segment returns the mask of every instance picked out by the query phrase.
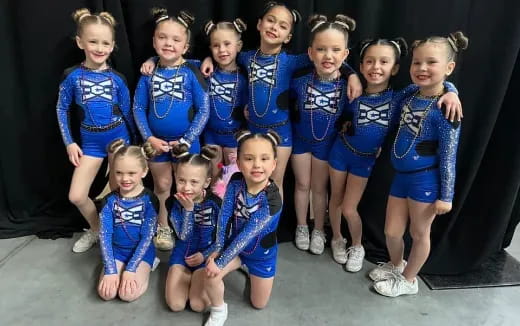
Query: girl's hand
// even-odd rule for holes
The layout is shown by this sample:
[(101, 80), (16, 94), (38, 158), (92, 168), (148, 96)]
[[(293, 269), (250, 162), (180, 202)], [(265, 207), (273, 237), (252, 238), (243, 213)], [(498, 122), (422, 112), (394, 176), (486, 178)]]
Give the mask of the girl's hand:
[(140, 73), (147, 76), (150, 76), (153, 72), (155, 68), (155, 62), (150, 58), (142, 64), (140, 69)]
[(121, 286), (121, 292), (123, 295), (127, 295), (131, 296), (135, 294), (137, 292), (138, 288), (136, 277), (136, 273), (127, 271), (124, 271), (122, 275)]
[(249, 114), (248, 105), (245, 105), (244, 108), (244, 116), (247, 121), (249, 121)]
[(214, 258), (210, 257), (209, 257), (206, 264), (206, 273), (208, 277), (213, 278), (211, 277), (216, 277), (221, 271), (221, 270), (216, 264), (214, 261)]
[(170, 149), (168, 142), (165, 141), (154, 136), (150, 136), (147, 140), (158, 153), (159, 154), (166, 152), (168, 152)]
[(237, 157), (237, 152), (233, 151), (229, 151), (231, 152), (228, 152), (227, 158), (229, 163), (232, 164), (236, 163)]
[(451, 211), (452, 207), (452, 203), (439, 200), (436, 200), (434, 204), (434, 211), (436, 215), (440, 215), (445, 214)]
[(462, 107), (459, 97), (453, 92), (449, 92), (445, 94), (438, 100), (437, 105), (440, 109), (443, 104), (446, 108), (445, 117), (452, 122), (455, 121), (459, 121), (463, 118)]
[(174, 195), (177, 200), (179, 201), (186, 211), (193, 211), (194, 207), (194, 203), (192, 199), (188, 196), (183, 193), (179, 192)]
[(379, 157), (382, 151), (382, 149), (383, 148), (379, 147), (377, 152), (376, 153), (376, 159)]
[(348, 129), (351, 127), (352, 123), (351, 121), (345, 121), (342, 125), (342, 127), (340, 131), (340, 133), (345, 133), (343, 134), (347, 133)]
[(353, 73), (349, 75), (348, 79), (347, 92), (347, 96), (349, 100), (349, 104), (350, 103), (355, 99), (361, 95), (363, 90), (361, 82), (358, 76), (354, 73)]
[(170, 148), (170, 149), (178, 145), (179, 143), (179, 141), (177, 140), (173, 140), (175, 141), (169, 141), (168, 144)]
[(210, 57), (206, 57), (203, 61), (201, 65), (201, 73), (202, 73), (204, 77), (208, 78), (213, 72), (214, 70), (214, 66), (211, 58)]
[(82, 155), (83, 157), (83, 153), (80, 147), (75, 143), (70, 143), (66, 148), (69, 160), (76, 168), (80, 165), (80, 159)]
[(203, 263), (204, 262), (204, 258), (202, 254), (203, 253), (198, 252), (186, 258), (185, 259), (186, 264), (190, 267), (195, 267)]
[(105, 298), (110, 296), (111, 293), (117, 293), (117, 290), (119, 286), (119, 280), (120, 282), (119, 275), (117, 274), (108, 274), (110, 275), (105, 275), (103, 276), (101, 281), (98, 286), (98, 292), (102, 293)]

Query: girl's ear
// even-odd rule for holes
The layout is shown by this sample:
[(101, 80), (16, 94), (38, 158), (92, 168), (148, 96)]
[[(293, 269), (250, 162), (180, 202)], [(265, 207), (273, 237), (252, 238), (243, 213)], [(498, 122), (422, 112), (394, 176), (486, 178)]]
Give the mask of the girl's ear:
[(391, 75), (394, 76), (398, 73), (400, 66), (399, 64), (395, 64), (391, 71)]
[(447, 76), (451, 75), (451, 74), (453, 71), (456, 65), (457, 64), (453, 61), (450, 61), (447, 66), (446, 75)]
[(75, 37), (75, 38), (78, 48), (80, 48), (82, 50), (84, 49), (81, 43), (81, 38), (78, 36)]
[(286, 39), (285, 39), (283, 43), (285, 44), (289, 43), (292, 37), (292, 33), (291, 33), (289, 34), (288, 35)]
[(238, 40), (237, 43), (237, 52), (240, 52), (242, 48), (243, 44), (243, 41), (242, 40)]
[(208, 177), (205, 182), (203, 188), (206, 189), (211, 183), (212, 178), (210, 177)]

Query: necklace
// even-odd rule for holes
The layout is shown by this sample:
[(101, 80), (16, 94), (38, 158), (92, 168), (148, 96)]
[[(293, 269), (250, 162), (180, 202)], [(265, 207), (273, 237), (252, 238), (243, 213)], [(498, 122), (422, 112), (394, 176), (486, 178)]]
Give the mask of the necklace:
[[(253, 57), (253, 61), (251, 67), (251, 71), (249, 75), (250, 85), (251, 102), (253, 110), (255, 114), (258, 118), (262, 118), (268, 113), (270, 106), (271, 97), (273, 88), (272, 84), (269, 85), (269, 91), (268, 100), (265, 111), (261, 114), (260, 115), (256, 109), (254, 91), (253, 70), (257, 64), (256, 59), (257, 55), (260, 51), (260, 49), (258, 49), (255, 53)], [(278, 58), (279, 54), (278, 52), (275, 56), (274, 63), (274, 67), (273, 76), (275, 76), (277, 72), (278, 66)]]
[[(125, 233), (131, 241), (138, 242), (138, 240), (133, 238), (128, 231), (128, 230), (126, 227), (126, 222), (124, 218), (120, 215), (121, 226), (122, 226)], [(127, 199), (131, 200), (132, 199), (136, 199), (140, 197), (140, 195), (139, 195), (135, 197), (126, 197), (128, 198), (122, 197), (118, 192), (116, 195), (116, 200), (118, 207), (122, 208), (121, 201), (121, 199)], [(142, 203), (144, 208), (144, 202), (143, 204), (141, 200), (141, 205)]]
[[(230, 119), (233, 114), (233, 112), (236, 100), (237, 94), (238, 85), (239, 77), (239, 72), (237, 67), (236, 72), (235, 81), (232, 94), (232, 101), (229, 116), (223, 118), (219, 113), (218, 110), (217, 106), (216, 106), (214, 97), (219, 95), (215, 94), (210, 96), (213, 106), (213, 107), (218, 118), (222, 121), (226, 121)], [(214, 88), (212, 83), (211, 86), (211, 91), (214, 92)]]
[[(322, 137), (320, 137), (316, 136), (314, 125), (314, 121), (313, 116), (314, 108), (311, 107), (310, 110), (311, 130), (314, 140), (318, 141), (322, 141), (326, 138), (332, 121), (335, 115), (335, 114), (330, 115), (326, 114), (324, 115), (328, 116), (327, 121), (327, 126), (324, 133)], [(334, 95), (338, 94), (339, 85), (342, 79), (338, 77), (335, 84), (334, 89)], [(314, 84), (315, 75), (315, 71), (314, 71), (311, 77), (310, 86), (313, 89), (315, 89)], [(339, 102), (339, 97), (340, 99), (339, 95), (335, 106), (336, 110), (336, 114), (338, 112)], [(308, 102), (308, 94), (307, 92), (307, 97), (305, 102)], [(332, 83), (332, 80), (328, 81)]]
[[(432, 99), (424, 111), (424, 115), (420, 118), (418, 130), (415, 134), (413, 139), (406, 150), (403, 155), (398, 155), (396, 149), (397, 140), (399, 136), (402, 126), (406, 124), (404, 121), (404, 111), (402, 112), (399, 127), (393, 143), (393, 153), (396, 158), (401, 159), (405, 157), (409, 153), (422, 129), (423, 123), (429, 111), (434, 103), (436, 103), (440, 95), (438, 95), (431, 97), (427, 97)], [(411, 96), (406, 105), (411, 111), (411, 103), (416, 96), (419, 92), (419, 90)]]
[[(81, 103), (87, 107), (87, 100), (86, 95), (84, 91), (84, 87), (87, 86), (85, 82), (88, 81), (84, 76), (85, 70), (101, 74), (102, 76), (107, 77), (104, 73), (107, 72), (108, 74), (108, 79), (110, 80), (111, 94), (110, 107), (113, 107), (113, 89), (115, 86), (112, 77), (111, 73), (111, 69), (108, 65), (106, 69), (96, 70), (87, 67), (83, 61), (81, 64), (81, 72), (80, 81), (81, 91)], [(95, 127), (101, 128), (101, 125), (97, 123), (92, 114), (91, 110), (88, 108), (86, 108), (90, 118)], [(110, 110), (110, 121), (112, 118), (113, 110)]]
[[(153, 88), (152, 91), (152, 98), (153, 108), (155, 116), (159, 119), (163, 119), (168, 116), (171, 109), (172, 109), (173, 105), (174, 93), (173, 95), (174, 89), (172, 84), (172, 92), (170, 95), (170, 102), (166, 111), (164, 115), (159, 115), (156, 108), (156, 100), (153, 94)], [(174, 82), (177, 77), (180, 69), (181, 69), (184, 64), (185, 63), (182, 63), (177, 66), (176, 65), (176, 70), (175, 74), (173, 78)], [(152, 80), (156, 73), (157, 69), (159, 65), (160, 64), (157, 64), (152, 74)]]

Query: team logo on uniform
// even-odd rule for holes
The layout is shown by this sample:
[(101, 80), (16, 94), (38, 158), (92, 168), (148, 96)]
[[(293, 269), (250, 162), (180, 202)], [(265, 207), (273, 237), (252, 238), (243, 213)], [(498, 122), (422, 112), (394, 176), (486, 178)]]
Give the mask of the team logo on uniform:
[(375, 123), (384, 126), (389, 126), (389, 115), (390, 107), (389, 103), (374, 107), (361, 103), (359, 105), (359, 116), (357, 121), (358, 125), (363, 125), (371, 123)]
[(304, 109), (307, 110), (317, 109), (321, 109), (328, 113), (332, 114), (336, 114), (338, 108), (338, 104), (341, 94), (341, 89), (334, 90), (329, 92), (323, 92), (309, 85), (308, 85), (306, 90), (307, 94), (306, 99), (304, 103)]
[(221, 98), (223, 100), (229, 103), (232, 103), (232, 94), (235, 88), (236, 83), (234, 82), (224, 83), (220, 83), (216, 78), (212, 77), (211, 76), (210, 83), (210, 96), (217, 96)]
[(262, 81), (274, 87), (276, 84), (275, 73), (277, 69), (277, 64), (276, 62), (269, 64), (263, 66), (255, 62), (251, 63), (251, 72), (249, 78), (250, 83), (257, 81)]
[(237, 200), (237, 204), (234, 212), (235, 216), (240, 218), (249, 219), (251, 215), (252, 214), (258, 210), (260, 206), (261, 205), (257, 203), (250, 206), (246, 204), (242, 193), (241, 192), (238, 196)]
[(112, 101), (112, 95), (113, 85), (112, 80), (109, 78), (104, 80), (98, 81), (93, 81), (86, 79), (81, 79), (80, 84), (82, 88), (83, 99), (86, 101), (94, 99), (103, 99), (108, 101)]
[(424, 111), (412, 111), (410, 107), (406, 104), (403, 108), (400, 119), (400, 126), (404, 126), (403, 125), (407, 126), (414, 135), (418, 135), (420, 131), (421, 122), (424, 118), (427, 111), (423, 110)]
[(182, 90), (182, 86), (184, 82), (184, 75), (176, 76), (169, 78), (164, 78), (155, 74), (152, 78), (152, 94), (155, 99), (164, 95), (168, 95), (172, 97), (180, 100), (184, 100), (184, 93)]
[(211, 226), (212, 224), (213, 209), (214, 208), (210, 207), (208, 208), (199, 210), (194, 213), (194, 219), (195, 223), (200, 225), (207, 226)]
[(144, 204), (140, 203), (132, 207), (128, 208), (122, 206), (116, 202), (114, 203), (115, 221), (116, 224), (125, 223), (129, 223), (138, 225), (142, 225), (143, 220), (142, 215), (144, 208)]

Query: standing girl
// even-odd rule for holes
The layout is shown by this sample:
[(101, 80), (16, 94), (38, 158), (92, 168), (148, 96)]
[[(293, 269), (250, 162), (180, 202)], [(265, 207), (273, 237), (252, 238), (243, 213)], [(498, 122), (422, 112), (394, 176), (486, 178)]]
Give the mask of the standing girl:
[(117, 295), (124, 301), (134, 301), (146, 291), (150, 272), (159, 262), (155, 255), (155, 249), (152, 240), (156, 227), (157, 220), (158, 200), (154, 194), (143, 186), (142, 180), (147, 174), (147, 160), (156, 153), (150, 144), (145, 143), (144, 147), (126, 146), (125, 141), (120, 139), (115, 141), (109, 146), (109, 150), (114, 156), (113, 168), (118, 190), (107, 195), (101, 202), (100, 219), (100, 239), (104, 268), (99, 281), (98, 293), (103, 300), (113, 300)]
[[(67, 153), (70, 161), (75, 167), (69, 193), (69, 199), (79, 210), (90, 225), (90, 229), (85, 232), (74, 245), (73, 252), (83, 252), (91, 248), (98, 238), (99, 223), (95, 206), (93, 202), (88, 196), (91, 185), (104, 159), (107, 155), (107, 145), (115, 139), (122, 138), (127, 144), (130, 140), (130, 133), (134, 133), (134, 127), (131, 113), (129, 93), (124, 77), (110, 67), (107, 61), (115, 46), (114, 35), (115, 19), (108, 13), (91, 14), (87, 8), (75, 10), (73, 17), (77, 25), (76, 40), (77, 46), (85, 52), (85, 61), (79, 65), (65, 70), (64, 79), (59, 86), (59, 98), (57, 104), (57, 115), (62, 137), (67, 149)], [(69, 124), (72, 102), (79, 106), (81, 119), (80, 136), (81, 140), (80, 145), (73, 139)], [(116, 185), (113, 173), (110, 173), (110, 189), (115, 189)], [(113, 158), (108, 155), (110, 164)]]
[(269, 179), (276, 166), (276, 147), (279, 141), (278, 134), (269, 130), (267, 134), (253, 134), (248, 131), (243, 131), (237, 136), (238, 146), (238, 158), (237, 163), (241, 173), (236, 173), (232, 178), (227, 188), (218, 222), (216, 243), (206, 252), (211, 253), (206, 263), (206, 270), (205, 287), (211, 306), (211, 312), (205, 326), (223, 325), (227, 317), (227, 306), (224, 300), (224, 287), (223, 278), (232, 271), (237, 269), (243, 264), (247, 266), (249, 272), (251, 285), (251, 304), (256, 308), (261, 309), (266, 306), (270, 296), (276, 270), (277, 247), (276, 232), (282, 208), (282, 203), (279, 191), (275, 183)]
[[(406, 55), (407, 49), (406, 42), (401, 37), (392, 40), (380, 39), (364, 41), (361, 45), (361, 56), (360, 70), (366, 81), (366, 89), (363, 95), (352, 102), (344, 112), (343, 120), (348, 120), (348, 130), (339, 132), (332, 148), (329, 159), (332, 192), (329, 207), (333, 237), (331, 246), (334, 260), (341, 264), (346, 263), (346, 270), (350, 272), (358, 272), (362, 267), (365, 252), (361, 242), (362, 238), (362, 222), (357, 208), (381, 147), (390, 128), (397, 124), (403, 98), (418, 90), (417, 85), (411, 85), (399, 92), (392, 90), (389, 86), (390, 78), (398, 72), (400, 57)], [(445, 94), (436, 104), (440, 107), (443, 103), (447, 108), (447, 114), (454, 112), (460, 113), (460, 102), (456, 94), (456, 90), (451, 83), (446, 82), (445, 86), (450, 93)], [(351, 246), (345, 252), (345, 241), (341, 233), (341, 212), (346, 217), (352, 241)]]
[(174, 247), (170, 229), (167, 223), (167, 214), (164, 203), (170, 194), (172, 183), (173, 158), (170, 154), (170, 148), (181, 143), (186, 145), (192, 154), (200, 151), (199, 137), (206, 124), (209, 114), (209, 100), (207, 92), (207, 86), (198, 69), (190, 63), (186, 62), (183, 56), (189, 48), (190, 32), (189, 27), (195, 18), (182, 10), (178, 16), (170, 16), (166, 9), (153, 9), (155, 28), (153, 39), (153, 45), (159, 57), (159, 61), (151, 76), (141, 76), (136, 91), (134, 101), (134, 114), (141, 136), (150, 143), (159, 154), (150, 164), (150, 168), (154, 182), (154, 191), (160, 200), (159, 223), (156, 241), (157, 247), (162, 250), (168, 250)]
[(306, 220), (309, 203), (309, 196), (311, 189), (314, 213), (314, 227), (310, 243), (310, 251), (315, 254), (323, 254), (325, 242), (324, 221), (327, 203), (328, 167), (327, 161), (336, 131), (335, 126), (336, 120), (340, 117), (347, 100), (346, 93), (347, 81), (342, 78), (339, 69), (348, 55), (348, 32), (355, 30), (355, 21), (345, 15), (336, 15), (333, 21), (328, 21), (327, 17), (322, 15), (313, 15), (309, 21), (311, 32), (308, 54), (314, 65), (314, 69), (303, 69), (295, 74), (291, 83), (291, 95), (296, 98), (296, 116), (293, 122), (293, 152), (291, 160), (296, 182), (294, 198), (297, 223), (295, 242), (298, 249), (309, 250), (309, 233)]
[[(388, 200), (385, 228), (386, 241), (391, 261), (373, 270), (369, 275), (375, 281), (374, 288), (380, 294), (393, 297), (405, 294), (415, 294), (419, 291), (416, 276), (428, 257), (430, 249), (430, 233), (431, 225), (436, 215), (448, 213), (451, 209), (454, 192), (456, 155), (460, 130), (460, 122), (451, 122), (444, 117), (440, 109), (434, 105), (444, 92), (443, 81), (454, 71), (457, 53), (467, 48), (468, 40), (460, 31), (445, 37), (432, 37), (416, 42), (412, 45), (413, 55), (410, 73), (412, 81), (419, 86), (419, 90), (404, 100), (399, 129), (393, 144), (391, 158), (396, 172)], [(403, 237), (409, 220), (410, 232), (413, 242), (407, 265), (403, 260), (404, 245)]]
[[(310, 65), (308, 54), (294, 55), (290, 54), (282, 49), (283, 45), (288, 43), (291, 39), (294, 26), (301, 18), (300, 14), (295, 9), (289, 9), (286, 5), (272, 1), (269, 1), (266, 6), (257, 24), (257, 28), (260, 34), (260, 47), (256, 50), (239, 53), (237, 60), (239, 64), (247, 68), (249, 77), (249, 98), (247, 107), (248, 127), (254, 133), (260, 132), (264, 133), (268, 130), (274, 130), (281, 136), (281, 142), (277, 150), (277, 167), (273, 173), (272, 178), (279, 188), (283, 197), (283, 179), (287, 163), (292, 152), (292, 130), (289, 118), (289, 86), (291, 77), (296, 70)], [(349, 78), (349, 88), (348, 92), (349, 98), (356, 98), (361, 92), (361, 87), (357, 76), (353, 73)], [(207, 58), (202, 66), (202, 71), (206, 73), (211, 71)]]
[(208, 248), (214, 243), (216, 224), (222, 200), (207, 189), (211, 182), (212, 166), (211, 160), (215, 158), (217, 150), (214, 146), (204, 146), (201, 150), (201, 154), (190, 154), (186, 146), (182, 144), (173, 148), (178, 159), (175, 173), (176, 187), (177, 193), (166, 201), (166, 206), (170, 220), (177, 238), (176, 245), (171, 255), (169, 263), (170, 266), (166, 282), (166, 301), (172, 311), (183, 311), (189, 298), (191, 310), (202, 312), (210, 302), (203, 291), (204, 269), (204, 263), (209, 256)]

